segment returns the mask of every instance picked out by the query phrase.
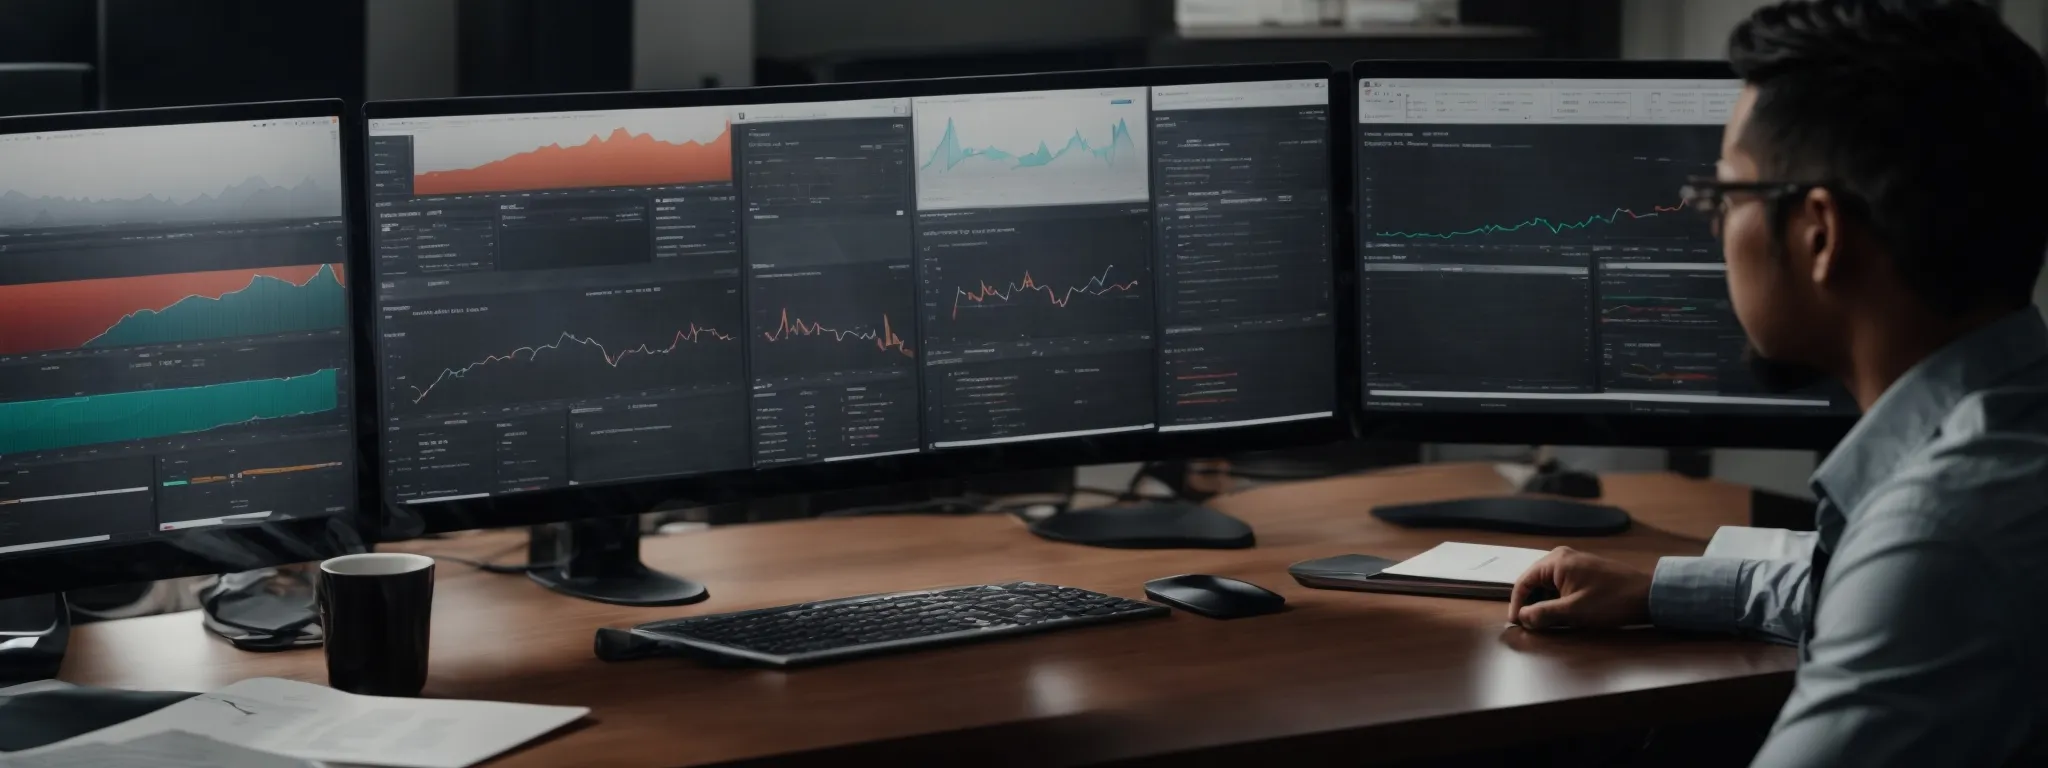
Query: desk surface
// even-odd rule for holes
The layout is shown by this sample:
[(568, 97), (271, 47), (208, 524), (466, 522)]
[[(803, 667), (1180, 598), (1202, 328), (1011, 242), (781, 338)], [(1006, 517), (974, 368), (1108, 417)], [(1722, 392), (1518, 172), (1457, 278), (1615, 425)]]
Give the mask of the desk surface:
[[(520, 577), (491, 575), (443, 562), (435, 608), (429, 696), (591, 706), (588, 722), (492, 763), (508, 766), (698, 765), (770, 760), (840, 765), (858, 759), (1049, 765), (1156, 758), (1344, 755), (1387, 759), (1660, 722), (1774, 709), (1788, 690), (1796, 656), (1788, 649), (1747, 642), (1636, 632), (1536, 635), (1505, 627), (1504, 603), (1313, 590), (1297, 586), (1284, 572), (1290, 563), (1347, 552), (1407, 557), (1446, 538), (1541, 547), (1551, 543), (1522, 535), (1396, 530), (1366, 514), (1373, 504), (1503, 493), (1507, 484), (1486, 466), (1456, 464), (1249, 490), (1216, 503), (1256, 527), (1259, 547), (1233, 551), (1116, 551), (1043, 542), (1007, 516), (846, 518), (737, 526), (646, 541), (643, 556), (652, 566), (706, 582), (713, 599), (683, 608), (627, 609), (556, 596)], [(1282, 614), (1227, 622), (1186, 615), (790, 671), (710, 669), (678, 659), (605, 664), (591, 654), (593, 628), (865, 593), (961, 584), (1037, 579), (1142, 599), (1144, 580), (1193, 571), (1245, 578), (1285, 594), (1291, 607)], [(64, 680), (125, 688), (205, 690), (257, 675), (325, 682), (321, 651), (244, 654), (203, 633), (196, 612), (84, 626), (75, 633)], [(1576, 543), (1648, 569), (1661, 555), (1698, 553), (1717, 525), (1742, 523), (1749, 501), (1743, 488), (1664, 475), (1606, 477), (1608, 500), (1631, 510), (1639, 524), (1628, 534)], [(397, 547), (471, 557), (500, 552), (520, 539), (510, 533)]]

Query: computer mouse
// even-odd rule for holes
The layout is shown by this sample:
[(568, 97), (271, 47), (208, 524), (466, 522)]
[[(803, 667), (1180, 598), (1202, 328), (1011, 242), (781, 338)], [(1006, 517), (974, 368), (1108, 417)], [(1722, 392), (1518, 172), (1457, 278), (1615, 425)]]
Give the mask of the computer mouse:
[(1228, 619), (1272, 613), (1282, 609), (1286, 599), (1278, 594), (1248, 582), (1230, 578), (1203, 574), (1187, 574), (1148, 581), (1145, 586), (1148, 597), (1165, 604), (1211, 618)]

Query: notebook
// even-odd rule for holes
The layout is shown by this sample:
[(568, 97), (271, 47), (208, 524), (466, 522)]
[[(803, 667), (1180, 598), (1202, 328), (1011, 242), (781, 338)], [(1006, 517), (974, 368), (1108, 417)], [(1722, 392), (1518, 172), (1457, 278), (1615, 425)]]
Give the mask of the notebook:
[(1360, 591), (1505, 600), (1510, 599), (1513, 585), (1520, 575), (1548, 552), (1543, 550), (1452, 542), (1446, 542), (1411, 559), (1399, 562), (1366, 555), (1346, 555), (1298, 563), (1288, 569), (1298, 582), (1307, 587)]

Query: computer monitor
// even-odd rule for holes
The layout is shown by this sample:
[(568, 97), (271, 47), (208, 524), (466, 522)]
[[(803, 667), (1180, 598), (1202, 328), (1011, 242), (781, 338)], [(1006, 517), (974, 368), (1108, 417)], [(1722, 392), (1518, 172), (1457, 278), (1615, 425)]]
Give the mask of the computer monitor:
[[(1336, 101), (1326, 65), (1283, 65), (1109, 72), (808, 87), (375, 103), (367, 106), (385, 499), (403, 534), (638, 512), (662, 497), (708, 501), (914, 478), (1336, 439), (1349, 433), (1340, 413), (1337, 234), (1332, 156)], [(630, 564), (611, 571), (623, 585), (646, 575)], [(586, 584), (593, 599), (636, 600)]]
[(1393, 438), (1537, 444), (1826, 447), (1836, 441), (1853, 419), (1854, 405), (1836, 388), (1773, 394), (1756, 385), (1744, 365), (1745, 336), (1731, 307), (1719, 242), (1706, 220), (1680, 205), (1687, 177), (1713, 175), (1726, 119), (1742, 87), (1725, 64), (1704, 62), (1362, 62), (1356, 65), (1356, 247), (1365, 435)]
[(355, 342), (351, 328), (350, 191), (343, 153), (357, 130), (337, 100), (0, 119), (0, 597), (272, 566), (360, 551), (364, 492), (356, 439)]

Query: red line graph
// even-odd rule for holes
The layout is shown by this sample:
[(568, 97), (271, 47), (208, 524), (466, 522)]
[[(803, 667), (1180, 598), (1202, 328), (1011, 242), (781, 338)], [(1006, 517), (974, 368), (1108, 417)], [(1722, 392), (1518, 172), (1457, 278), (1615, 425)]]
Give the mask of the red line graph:
[(437, 377), (425, 387), (411, 387), (416, 394), (413, 400), (414, 405), (419, 404), (441, 383), (451, 378), (463, 378), (476, 369), (493, 363), (516, 361), (523, 352), (529, 361), (545, 350), (558, 350), (571, 343), (597, 349), (602, 355), (607, 365), (616, 369), (627, 357), (634, 355), (664, 355), (673, 353), (685, 343), (696, 343), (704, 340), (729, 341), (735, 338), (714, 329), (691, 324), (687, 330), (677, 332), (669, 346), (657, 350), (645, 344), (613, 353), (596, 340), (565, 331), (552, 343), (546, 345), (521, 347), (501, 355), (491, 355), (460, 368), (443, 369)]
[(984, 282), (974, 291), (956, 288), (956, 294), (951, 317), (957, 320), (963, 300), (977, 304), (986, 303), (991, 296), (1008, 303), (1018, 292), (1029, 291), (1043, 292), (1054, 306), (1064, 308), (1076, 294), (1100, 296), (1113, 292), (1127, 292), (1139, 285), (1137, 280), (1121, 283), (1111, 283), (1108, 278), (1115, 265), (1109, 265), (1100, 276), (1093, 277), (1081, 286), (1067, 288), (1063, 291), (1037, 284), (1030, 273), (1026, 271), (1021, 282), (1012, 282), (1004, 289), (999, 289)]
[(851, 330), (841, 330), (791, 317), (788, 307), (781, 310), (780, 323), (777, 329), (761, 334), (769, 343), (786, 340), (793, 336), (815, 337), (820, 336), (831, 336), (833, 341), (843, 342), (850, 338), (861, 341), (872, 342), (878, 350), (886, 352), (892, 349), (906, 357), (914, 357), (914, 351), (901, 337), (894, 333), (891, 321), (887, 314), (882, 315), (881, 329)]

